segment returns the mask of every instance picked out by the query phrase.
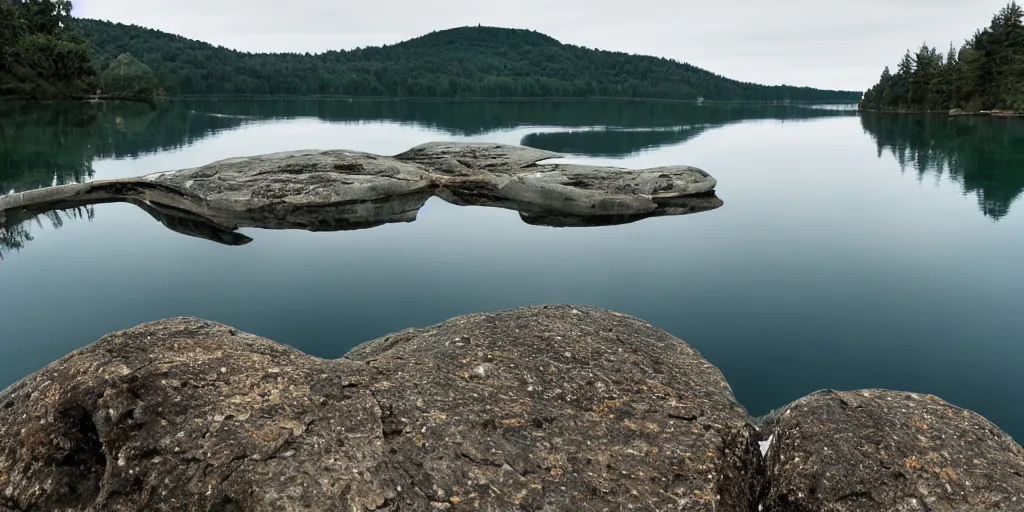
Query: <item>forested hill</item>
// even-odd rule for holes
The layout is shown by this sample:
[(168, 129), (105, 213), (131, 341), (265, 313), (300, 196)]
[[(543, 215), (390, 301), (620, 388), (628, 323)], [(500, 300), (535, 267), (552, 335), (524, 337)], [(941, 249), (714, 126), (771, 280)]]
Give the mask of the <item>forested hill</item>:
[(1002, 109), (1024, 111), (1024, 10), (1016, 2), (1012, 2), (993, 17), (989, 27), (979, 30), (958, 49), (951, 45), (948, 52), (944, 54), (926, 44), (913, 53), (906, 51), (894, 74), (886, 66), (878, 83), (865, 93), (861, 105), (863, 109), (890, 111), (940, 111), (950, 109), (973, 111)]
[(857, 102), (860, 92), (830, 91), (801, 87), (755, 85), (731, 80), (702, 69), (668, 59), (589, 49), (565, 44), (537, 32), (487, 27), (465, 27), (436, 32), (394, 45), (312, 54), (256, 54), (241, 52), (142, 27), (78, 18), (74, 25), (92, 43), (101, 69), (121, 53), (130, 53), (151, 68), (169, 95), (327, 95), (391, 97), (620, 97), (719, 100)]

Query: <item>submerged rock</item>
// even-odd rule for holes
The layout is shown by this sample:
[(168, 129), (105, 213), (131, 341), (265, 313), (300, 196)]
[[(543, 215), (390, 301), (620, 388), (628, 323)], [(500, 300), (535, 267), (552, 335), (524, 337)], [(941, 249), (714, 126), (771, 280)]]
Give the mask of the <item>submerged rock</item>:
[(437, 196), (459, 205), (491, 206), (517, 210), (537, 224), (550, 217), (554, 226), (584, 226), (631, 222), (653, 216), (690, 214), (722, 206), (714, 193), (716, 180), (700, 169), (684, 166), (637, 170), (576, 165), (540, 163), (562, 155), (524, 147), (473, 143), (429, 143), (392, 157), (349, 151), (297, 151), (223, 160), (197, 168), (152, 174), (138, 178), (102, 181), (53, 187), (0, 196), (0, 222), (5, 230), (44, 212), (110, 202), (126, 202), (141, 206), (174, 231), (233, 245), (248, 242), (247, 237), (228, 234), (240, 228), (331, 230), (362, 229), (394, 222), (412, 222), (427, 199)]
[(803, 398), (761, 421), (760, 429), (734, 397), (721, 373), (684, 342), (638, 319), (606, 310), (568, 306), (544, 306), (462, 316), (431, 327), (400, 332), (363, 344), (339, 360), (323, 360), (223, 325), (190, 318), (164, 320), (113, 333), (0, 392), (0, 510), (205, 510), (228, 511), (347, 510), (664, 510), (717, 511), (1020, 510), (1024, 491), (1024, 450), (985, 419), (929, 396), (884, 391), (822, 392)]

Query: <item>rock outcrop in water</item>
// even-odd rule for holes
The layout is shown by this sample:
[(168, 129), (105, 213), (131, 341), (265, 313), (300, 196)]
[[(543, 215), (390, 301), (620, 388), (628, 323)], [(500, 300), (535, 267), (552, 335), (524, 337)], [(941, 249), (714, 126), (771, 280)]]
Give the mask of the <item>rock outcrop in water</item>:
[(388, 223), (413, 221), (426, 200), (435, 195), (455, 204), (500, 207), (518, 211), (527, 223), (557, 226), (577, 226), (619, 224), (654, 216), (687, 214), (713, 209), (723, 204), (715, 195), (716, 180), (703, 171), (685, 165), (642, 170), (540, 163), (563, 155), (524, 147), (474, 143), (429, 143), (392, 157), (349, 151), (300, 151), (224, 160), (198, 168), (154, 174), (138, 178), (101, 181), (46, 188), (0, 197), (0, 220), (8, 227), (47, 211), (111, 202), (128, 202), (142, 207), (174, 231), (233, 245), (247, 243), (250, 239), (233, 231), (245, 227), (328, 231), (368, 228)]
[[(720, 372), (682, 341), (638, 319), (605, 310), (568, 306), (543, 306), (459, 317), (435, 326), (396, 333), (357, 347), (341, 360), (323, 360), (219, 324), (183, 317), (113, 333), (0, 392), (0, 510), (357, 510), (664, 510), (717, 511), (1020, 510), (1024, 499), (1024, 453), (1019, 445), (983, 418), (928, 396), (880, 391), (814, 393), (758, 422), (738, 404)], [(765, 458), (757, 446), (772, 437)]]

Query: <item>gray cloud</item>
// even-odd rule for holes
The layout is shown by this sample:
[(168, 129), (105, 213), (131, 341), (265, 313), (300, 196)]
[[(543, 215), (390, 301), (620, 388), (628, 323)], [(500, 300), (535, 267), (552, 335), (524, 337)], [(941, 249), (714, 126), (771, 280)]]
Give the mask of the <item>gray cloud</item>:
[(917, 47), (924, 41), (943, 50), (953, 41), (958, 46), (978, 28), (985, 26), (1006, 0), (739, 0), (724, 1), (618, 0), (521, 0), (515, 3), (480, 0), (380, 0), (365, 2), (318, 0), (295, 2), (271, 0), (77, 0), (74, 15), (141, 25), (241, 50), (260, 52), (314, 52), (394, 43), (440, 29), (477, 24), (538, 30), (570, 44), (666, 57), (690, 63), (731, 78), (759, 83), (805, 85), (824, 88), (863, 90), (875, 81), (884, 65), (895, 65), (904, 50)]

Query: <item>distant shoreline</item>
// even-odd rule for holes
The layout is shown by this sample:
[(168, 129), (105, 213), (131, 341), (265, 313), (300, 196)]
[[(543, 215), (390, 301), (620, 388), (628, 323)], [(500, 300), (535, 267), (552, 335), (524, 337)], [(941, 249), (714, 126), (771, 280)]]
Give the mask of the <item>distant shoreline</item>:
[(943, 115), (949, 117), (979, 117), (1002, 118), (1024, 118), (1024, 112), (1004, 110), (999, 110), (963, 111), (958, 109), (946, 110), (917, 110), (895, 109), (880, 110), (876, 109), (866, 109), (858, 108), (858, 112), (865, 112), (889, 114)]
[(652, 97), (633, 97), (601, 96), (583, 97), (561, 96), (540, 97), (530, 96), (440, 96), (436, 97), (418, 96), (365, 96), (288, 94), (284, 95), (208, 94), (199, 95), (168, 95), (167, 99), (183, 100), (184, 99), (315, 99), (393, 101), (508, 101), (538, 102), (553, 101), (591, 102), (606, 101), (681, 103), (712, 104), (783, 104), (856, 105), (856, 102), (786, 100), (709, 100), (679, 99)]
[(55, 97), (47, 97), (41, 98), (37, 97), (13, 95), (4, 95), (0, 97), (0, 101), (16, 101), (38, 103), (53, 103), (57, 102), (80, 103), (121, 102), (127, 102), (145, 104), (149, 105), (155, 108), (161, 100), (148, 99), (127, 97), (114, 95), (74, 95)]
[[(695, 100), (638, 97), (634, 98), (620, 97), (565, 97), (561, 96), (543, 97), (493, 97), (473, 96), (439, 97), (357, 96), (329, 95), (261, 95), (227, 94), (222, 95), (203, 94), (199, 95), (166, 95), (163, 100), (219, 100), (223, 99), (234, 100), (240, 99), (251, 100), (278, 100), (282, 99), (297, 100), (303, 99), (320, 100), (422, 102), (443, 102), (448, 101), (471, 102), (549, 102), (553, 101), (574, 102), (631, 102), (720, 105), (732, 104), (767, 105), (845, 105), (856, 106), (856, 102), (825, 101), (781, 100)], [(7, 100), (50, 102), (59, 101), (76, 101), (87, 102), (91, 100), (104, 101), (128, 101), (148, 104), (148, 100), (106, 95), (85, 95), (60, 98), (49, 98), (43, 99), (20, 96), (0, 96), (0, 101)]]

